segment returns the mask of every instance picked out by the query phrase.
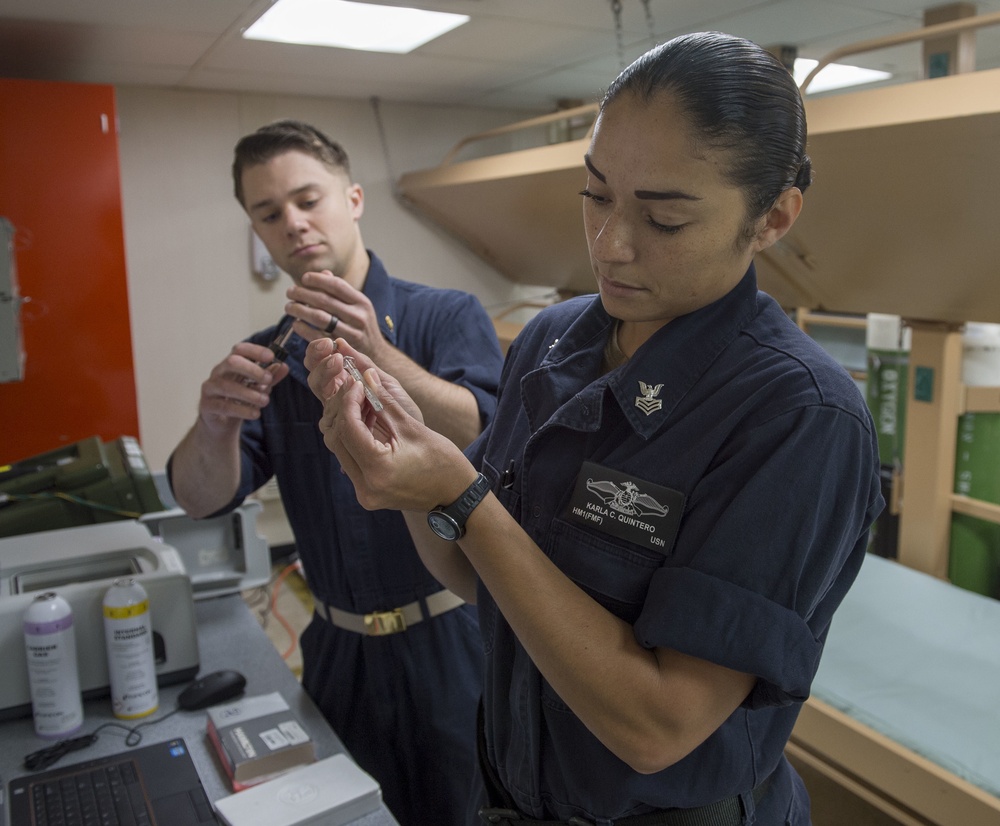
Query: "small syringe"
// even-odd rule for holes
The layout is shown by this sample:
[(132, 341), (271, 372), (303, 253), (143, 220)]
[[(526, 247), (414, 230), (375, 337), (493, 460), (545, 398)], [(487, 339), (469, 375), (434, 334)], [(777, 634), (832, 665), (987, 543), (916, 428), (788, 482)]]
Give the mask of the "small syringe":
[(364, 392), (374, 411), (380, 412), (385, 408), (374, 392), (366, 383), (363, 378), (352, 357), (348, 356), (344, 356), (344, 367), (356, 381), (362, 385)]

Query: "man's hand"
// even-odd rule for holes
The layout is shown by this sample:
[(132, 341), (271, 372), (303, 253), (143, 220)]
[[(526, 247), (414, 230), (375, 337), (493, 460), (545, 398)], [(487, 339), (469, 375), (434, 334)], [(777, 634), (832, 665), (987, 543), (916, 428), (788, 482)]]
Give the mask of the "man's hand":
[[(284, 310), (296, 319), (294, 330), (311, 342), (327, 339), (339, 339), (350, 345), (360, 371), (377, 364), (383, 383), (391, 376), (396, 387), (405, 388), (405, 394), (420, 411), (420, 420), (462, 448), (468, 446), (480, 433), (481, 421), (478, 400), (469, 388), (436, 376), (383, 337), (373, 305), (367, 297), (344, 279), (324, 271), (304, 273), (300, 283), (288, 289), (289, 302)], [(325, 400), (337, 390), (332, 386), (320, 400)]]
[(231, 351), (227, 357), (213, 368), (208, 379), (202, 384), (199, 405), (199, 415), (205, 426), (213, 431), (226, 430), (239, 426), (240, 421), (259, 418), (261, 409), (269, 403), (271, 391), (275, 385), (287, 376), (289, 369), (286, 364), (274, 360), (274, 355), (268, 347), (241, 341)]
[(242, 421), (259, 419), (262, 409), (269, 403), (272, 389), (289, 374), (289, 365), (277, 360), (269, 347), (242, 341), (234, 347), (226, 358), (212, 369), (209, 378), (202, 384), (197, 420), (172, 454), (172, 486), (176, 501), (192, 518), (201, 518), (215, 512), (232, 500), (238, 487), (241, 472), (239, 443)]
[(296, 284), (287, 290), (286, 294), (289, 299), (284, 311), (304, 323), (296, 324), (295, 331), (310, 342), (323, 337), (345, 339), (353, 348), (380, 362), (383, 348), (389, 346), (381, 332), (374, 308), (369, 299), (345, 280), (326, 270), (321, 272), (309, 272), (302, 275), (301, 284)]

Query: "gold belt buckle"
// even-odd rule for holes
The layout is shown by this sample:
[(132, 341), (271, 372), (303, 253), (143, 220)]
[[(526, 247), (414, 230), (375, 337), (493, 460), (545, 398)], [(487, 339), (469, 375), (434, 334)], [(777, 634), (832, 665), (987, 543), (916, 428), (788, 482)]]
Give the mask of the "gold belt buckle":
[(366, 633), (371, 636), (381, 636), (400, 632), (406, 630), (406, 621), (400, 609), (394, 609), (389, 611), (368, 613), (364, 617), (364, 625)]

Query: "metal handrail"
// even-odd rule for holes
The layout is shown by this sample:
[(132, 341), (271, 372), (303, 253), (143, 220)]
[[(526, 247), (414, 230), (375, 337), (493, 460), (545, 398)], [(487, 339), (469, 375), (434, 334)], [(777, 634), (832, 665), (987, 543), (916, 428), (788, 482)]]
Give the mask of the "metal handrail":
[[(862, 41), (836, 49), (826, 54), (809, 73), (800, 85), (800, 92), (804, 95), (808, 87), (821, 70), (831, 63), (846, 56), (984, 27), (1000, 24), (1000, 12), (955, 20), (929, 26), (910, 32)], [(440, 163), (441, 167), (449, 165), (460, 151), (471, 143), (587, 114), (598, 114), (599, 108), (597, 102), (551, 113), (466, 136), (456, 143)]]
[(846, 56), (964, 31), (992, 25), (1000, 24), (1000, 12), (990, 14), (959, 19), (929, 26), (910, 32), (863, 41), (833, 50), (821, 59), (800, 84), (800, 92), (804, 95), (807, 88), (818, 73), (829, 64)]
[(598, 114), (598, 104), (593, 103), (559, 111), (474, 134), (461, 139), (447, 154), (440, 165), (447, 166), (458, 152), (467, 145), (473, 142), (494, 137), (516, 131), (546, 124), (590, 113)]

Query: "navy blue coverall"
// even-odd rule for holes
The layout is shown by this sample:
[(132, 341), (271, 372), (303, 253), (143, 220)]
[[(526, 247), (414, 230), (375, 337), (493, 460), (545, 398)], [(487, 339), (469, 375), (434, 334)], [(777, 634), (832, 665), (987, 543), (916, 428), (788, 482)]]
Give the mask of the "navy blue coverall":
[[(505, 363), (496, 418), (466, 453), (491, 482), (492, 490), (532, 539), (564, 573), (605, 608), (633, 625), (636, 639), (644, 648), (667, 647), (758, 677), (751, 693), (716, 732), (680, 762), (653, 775), (637, 773), (600, 743), (545, 681), (482, 585), (479, 590), (480, 627), (487, 657), (484, 715), (486, 755), (520, 811), (537, 819), (583, 818), (593, 823), (674, 807), (693, 808), (742, 794), (747, 823), (808, 825), (808, 795), (782, 752), (816, 671), (833, 612), (853, 581), (865, 555), (869, 528), (882, 507), (875, 431), (862, 395), (846, 372), (794, 325), (772, 298), (758, 291), (753, 267), (723, 299), (664, 326), (623, 365), (601, 376), (601, 356), (613, 324), (597, 296), (575, 298), (542, 311), (514, 341)], [(767, 792), (755, 805), (750, 791), (767, 780)]]
[[(304, 665), (302, 684), (360, 766), (380, 782), (385, 803), (403, 826), (465, 824), (470, 795), (479, 784), (475, 752), (475, 716), (482, 689), (483, 656), (474, 606), (465, 605), (386, 636), (369, 636), (338, 628), (316, 614), (300, 639)], [(275, 387), (260, 420), (244, 422), (241, 435), (242, 479), (235, 499), (221, 513), (235, 506), (275, 475), (309, 588), (321, 602), (354, 614), (391, 610), (433, 594), (443, 589), (421, 563), (400, 512), (364, 510), (357, 501), (352, 484), (323, 442), (318, 425), (323, 407), (309, 389), (303, 361), (306, 343), (295, 335), (288, 346), (290, 375)], [(463, 292), (429, 287), (391, 278), (378, 258), (369, 251), (371, 262), (363, 292), (372, 302), (384, 337), (432, 374), (469, 389), (475, 395), (484, 427), (492, 419), (502, 358), (493, 323), (477, 299)], [(250, 341), (268, 345), (276, 336), (277, 326), (255, 334)]]

